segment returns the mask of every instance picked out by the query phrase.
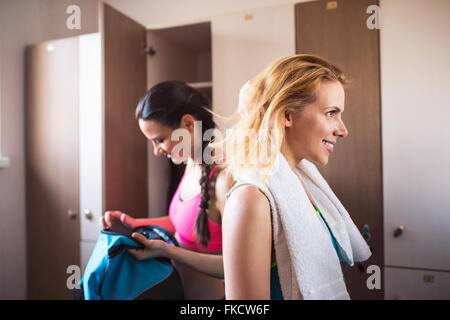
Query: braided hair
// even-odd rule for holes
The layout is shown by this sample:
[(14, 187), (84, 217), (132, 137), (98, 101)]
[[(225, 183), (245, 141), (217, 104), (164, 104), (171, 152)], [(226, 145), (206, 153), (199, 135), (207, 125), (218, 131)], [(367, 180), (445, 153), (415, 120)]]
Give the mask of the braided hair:
[[(196, 120), (202, 122), (202, 136), (206, 130), (215, 128), (215, 124), (211, 113), (206, 109), (212, 109), (209, 100), (198, 91), (181, 81), (168, 81), (157, 84), (153, 87), (142, 97), (137, 106), (136, 111), (136, 118), (139, 120), (152, 120), (170, 128), (174, 129), (178, 128), (182, 117), (186, 114), (192, 115)], [(210, 233), (208, 221), (208, 209), (210, 200), (209, 187), (209, 177), (211, 169), (209, 165), (205, 163), (202, 156), (201, 172), (201, 177), (199, 181), (201, 188), (201, 202), (199, 212), (196, 219), (194, 230), (197, 240), (203, 247), (207, 247), (210, 240)], [(203, 141), (201, 149), (208, 148), (208, 141)]]
[(201, 199), (200, 210), (198, 214), (196, 219), (194, 232), (197, 237), (198, 241), (203, 247), (207, 247), (208, 243), (210, 239), (210, 233), (208, 221), (208, 210), (210, 198), (209, 191), (209, 182), (210, 166), (206, 164), (202, 163), (202, 172), (200, 180), (201, 190)]

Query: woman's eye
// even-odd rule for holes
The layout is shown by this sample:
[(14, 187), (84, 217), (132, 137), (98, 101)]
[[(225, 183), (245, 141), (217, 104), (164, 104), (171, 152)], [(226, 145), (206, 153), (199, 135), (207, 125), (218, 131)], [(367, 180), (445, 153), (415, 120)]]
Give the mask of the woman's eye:
[(336, 113), (336, 110), (330, 110), (332, 111), (328, 111), (326, 114), (326, 115), (331, 117), (332, 116)]

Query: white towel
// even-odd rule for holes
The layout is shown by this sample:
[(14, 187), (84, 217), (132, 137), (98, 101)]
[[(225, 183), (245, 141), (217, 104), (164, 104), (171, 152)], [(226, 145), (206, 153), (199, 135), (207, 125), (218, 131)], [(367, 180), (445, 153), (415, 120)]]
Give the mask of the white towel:
[[(276, 163), (263, 185), (260, 183), (259, 174), (252, 170), (244, 170), (239, 178), (239, 182), (231, 189), (228, 195), (236, 188), (242, 185), (249, 184), (257, 186), (266, 196), (270, 203), (273, 225), (273, 234), (275, 253), (282, 292), (285, 299), (350, 299), (344, 280), (339, 260), (345, 261), (352, 266), (354, 262), (367, 260), (372, 255), (368, 246), (348, 214), (314, 164), (304, 159), (298, 165), (293, 172), (283, 155), (279, 153)], [(337, 255), (332, 243), (328, 229), (311, 203), (300, 180), (302, 179), (336, 239), (338, 251)]]

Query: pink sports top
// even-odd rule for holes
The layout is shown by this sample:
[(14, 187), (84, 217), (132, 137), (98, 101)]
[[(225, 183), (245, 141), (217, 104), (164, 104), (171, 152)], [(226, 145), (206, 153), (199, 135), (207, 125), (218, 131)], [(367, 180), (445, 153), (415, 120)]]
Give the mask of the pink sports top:
[[(201, 192), (193, 198), (186, 200), (182, 200), (180, 196), (180, 187), (183, 181), (185, 175), (183, 174), (182, 178), (172, 199), (169, 208), (169, 217), (180, 239), (185, 245), (194, 250), (202, 252), (215, 252), (222, 251), (222, 231), (221, 224), (213, 221), (208, 217), (208, 221), (210, 233), (210, 240), (206, 248), (197, 242), (197, 238), (194, 233), (195, 222), (200, 209), (201, 199)], [(218, 166), (217, 164), (210, 173), (209, 178), (211, 179)]]

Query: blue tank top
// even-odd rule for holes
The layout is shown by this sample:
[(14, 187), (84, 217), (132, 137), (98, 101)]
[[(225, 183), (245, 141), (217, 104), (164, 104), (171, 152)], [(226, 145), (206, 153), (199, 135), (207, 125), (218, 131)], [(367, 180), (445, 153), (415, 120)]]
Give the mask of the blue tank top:
[[(270, 271), (270, 290), (271, 300), (284, 300), (281, 289), (280, 281), (279, 279), (276, 261), (272, 263)], [(319, 210), (317, 208), (317, 212), (322, 219), (325, 223), (330, 234), (333, 246), (337, 254), (338, 251), (335, 237), (334, 236), (326, 221)], [(343, 276), (344, 280), (344, 284), (345, 283), (345, 279)]]
[(284, 300), (281, 289), (280, 281), (279, 279), (277, 266), (275, 261), (272, 265), (270, 269), (270, 299), (273, 300)]

